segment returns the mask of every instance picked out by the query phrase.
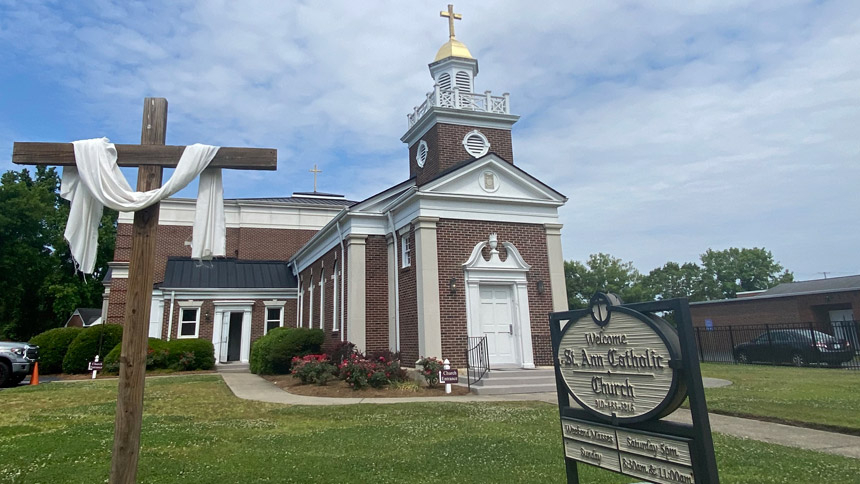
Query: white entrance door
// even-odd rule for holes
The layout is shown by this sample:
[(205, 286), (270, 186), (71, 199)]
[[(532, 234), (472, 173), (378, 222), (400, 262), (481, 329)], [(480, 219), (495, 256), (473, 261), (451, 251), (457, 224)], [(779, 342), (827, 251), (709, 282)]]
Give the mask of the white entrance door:
[(494, 366), (503, 365), (518, 365), (518, 361), (514, 336), (514, 316), (511, 289), (507, 286), (498, 286), (480, 285), (480, 330), (482, 335), (487, 337), (490, 364)]
[(162, 324), (164, 309), (164, 300), (153, 298), (151, 302), (151, 306), (150, 321), (148, 337), (161, 339), (162, 335)]

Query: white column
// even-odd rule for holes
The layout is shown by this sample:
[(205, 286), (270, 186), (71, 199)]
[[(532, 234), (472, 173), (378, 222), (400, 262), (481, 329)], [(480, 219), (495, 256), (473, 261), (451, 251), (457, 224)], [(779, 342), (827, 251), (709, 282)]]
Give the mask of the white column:
[(347, 299), (347, 340), (356, 345), (356, 349), (362, 352), (366, 352), (366, 243), (367, 235), (350, 235), (346, 236), (348, 270), (347, 274), (348, 280)]
[(544, 224), (546, 232), (547, 242), (547, 251), (549, 267), (551, 291), (553, 306), (553, 311), (568, 311), (568, 303), (564, 271), (564, 261), (562, 253), (561, 232), (562, 224)]
[(415, 235), (415, 249), (414, 259), (416, 272), (419, 356), (442, 358), (439, 285), (436, 228), (436, 224), (439, 219), (434, 217), (417, 217), (412, 223)]
[(395, 274), (398, 269), (395, 262), (395, 252), (396, 248), (395, 239), (391, 233), (386, 238), (387, 243), (388, 283), (388, 312), (389, 336), (388, 340), (389, 349), (393, 352), (397, 352), (396, 343), (396, 307), (395, 302), (396, 292), (396, 281)]

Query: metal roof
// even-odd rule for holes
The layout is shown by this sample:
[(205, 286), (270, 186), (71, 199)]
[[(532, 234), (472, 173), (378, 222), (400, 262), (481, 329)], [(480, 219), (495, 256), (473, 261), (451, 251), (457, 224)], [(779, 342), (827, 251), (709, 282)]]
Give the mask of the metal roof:
[(854, 276), (835, 277), (826, 279), (822, 279), (784, 283), (778, 285), (769, 289), (760, 295), (764, 296), (791, 295), (821, 292), (829, 292), (847, 290), (856, 290), (860, 289), (860, 275), (852, 275)]
[(287, 203), (309, 205), (351, 206), (357, 202), (351, 200), (347, 200), (343, 198), (289, 197), (267, 197), (265, 198), (244, 198), (230, 199), (228, 200), (245, 201), (252, 201), (279, 203)]
[(759, 294), (731, 299), (691, 302), (690, 306), (699, 305), (748, 302), (753, 303), (759, 300), (796, 296), (860, 290), (860, 275), (849, 276), (785, 283), (780, 284)]
[(157, 287), (164, 288), (191, 288), (195, 289), (210, 288), (253, 289), (281, 289), (297, 287), (297, 281), (286, 261), (262, 261), (240, 260), (229, 258), (206, 261), (198, 261), (183, 257), (173, 257), (168, 259), (165, 271), (164, 281)]

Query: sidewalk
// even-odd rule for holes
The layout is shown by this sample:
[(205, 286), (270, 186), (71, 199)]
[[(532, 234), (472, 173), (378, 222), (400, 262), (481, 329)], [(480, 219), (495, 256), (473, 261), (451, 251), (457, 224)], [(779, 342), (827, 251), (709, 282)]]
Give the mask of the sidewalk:
[[(265, 379), (248, 372), (219, 372), (227, 385), (234, 394), (241, 399), (292, 405), (338, 405), (361, 404), (390, 404), (414, 402), (461, 402), (540, 401), (556, 405), (557, 397), (555, 393), (546, 393), (507, 395), (470, 395), (451, 397), (355, 398), (332, 398), (295, 395), (282, 390)], [(761, 421), (720, 415), (711, 413), (709, 416), (712, 430), (723, 434), (786, 446), (828, 453), (846, 457), (860, 459), (860, 437)], [(692, 418), (688, 410), (680, 409), (667, 418), (674, 421), (690, 423)], [(722, 382), (708, 382), (715, 386)]]

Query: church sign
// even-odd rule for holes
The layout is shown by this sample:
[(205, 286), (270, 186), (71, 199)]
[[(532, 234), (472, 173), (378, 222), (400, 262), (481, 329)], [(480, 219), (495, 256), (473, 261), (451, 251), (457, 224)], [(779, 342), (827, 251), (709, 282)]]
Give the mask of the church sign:
[[(718, 479), (700, 374), (686, 299), (681, 299), (623, 306), (615, 295), (596, 293), (587, 309), (554, 313), (550, 317), (564, 451), (569, 482), (578, 482), (576, 463), (584, 463), (655, 483), (717, 483)], [(689, 396), (694, 426), (659, 420), (675, 411)], [(673, 311), (679, 330), (654, 313)]]

